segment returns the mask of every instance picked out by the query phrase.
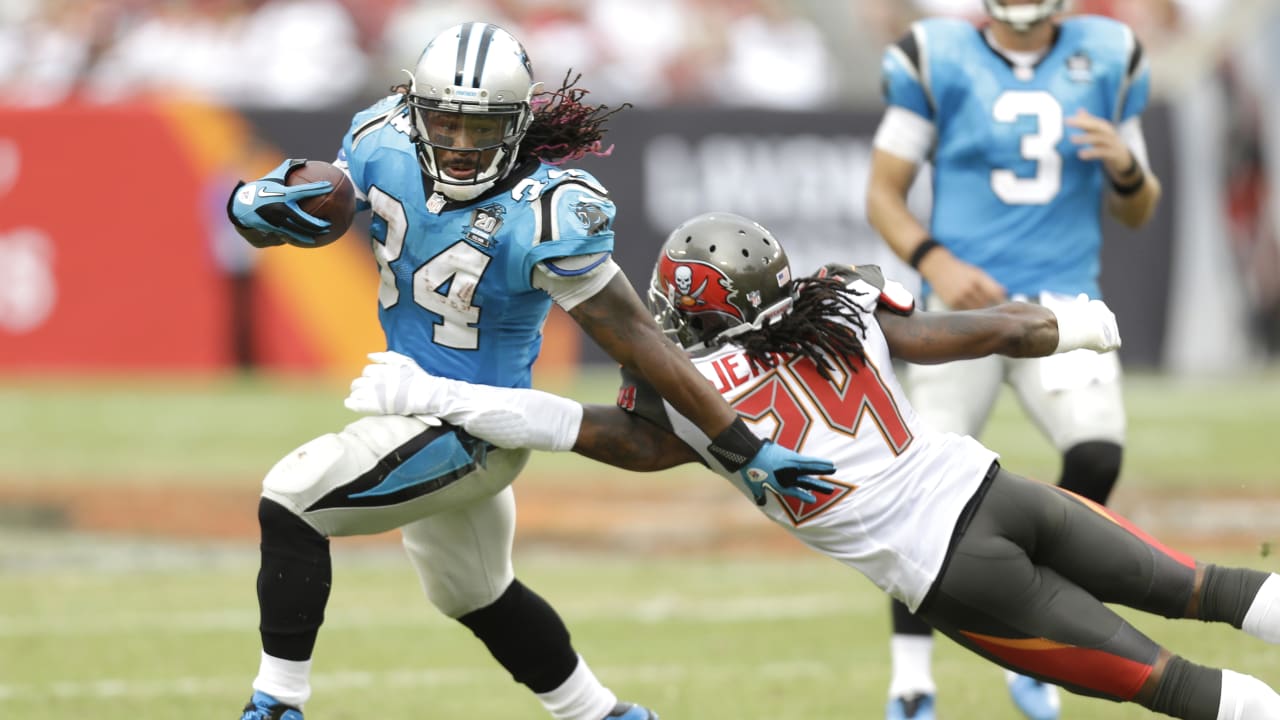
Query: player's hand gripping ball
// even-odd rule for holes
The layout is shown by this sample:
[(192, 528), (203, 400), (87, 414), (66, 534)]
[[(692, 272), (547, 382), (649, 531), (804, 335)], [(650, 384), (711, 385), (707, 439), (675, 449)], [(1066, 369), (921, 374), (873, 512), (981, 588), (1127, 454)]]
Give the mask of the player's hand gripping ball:
[(349, 228), (354, 216), (355, 204), (354, 188), (344, 172), (330, 163), (290, 158), (265, 176), (250, 183), (241, 182), (234, 188), (228, 203), (228, 216), (241, 235), (256, 248), (286, 244), (309, 248), (327, 245), (341, 237)]
[(332, 243), (345, 234), (350, 227), (354, 218), (356, 200), (353, 185), (345, 172), (328, 162), (309, 160), (302, 165), (291, 169), (286, 175), (286, 184), (290, 187), (326, 181), (333, 187), (327, 193), (304, 198), (298, 201), (299, 208), (304, 212), (329, 223), (328, 231), (314, 237), (310, 243), (290, 243), (304, 247), (318, 247)]

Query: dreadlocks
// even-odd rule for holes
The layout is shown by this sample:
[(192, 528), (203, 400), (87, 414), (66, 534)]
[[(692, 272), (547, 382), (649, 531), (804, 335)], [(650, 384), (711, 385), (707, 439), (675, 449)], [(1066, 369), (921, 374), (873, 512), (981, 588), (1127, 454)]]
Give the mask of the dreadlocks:
[(602, 139), (606, 131), (603, 127), (607, 119), (632, 105), (625, 103), (613, 110), (604, 105), (586, 105), (582, 101), (589, 91), (575, 87), (582, 75), (566, 74), (559, 89), (538, 93), (532, 98), (533, 118), (519, 152), (519, 161), (533, 157), (553, 165), (580, 159), (588, 154), (607, 157), (612, 151), (613, 145), (602, 149)]
[(824, 379), (832, 380), (831, 371), (836, 369), (830, 358), (855, 357), (864, 362), (866, 358), (862, 343), (867, 328), (855, 298), (863, 293), (847, 288), (844, 279), (837, 277), (808, 277), (796, 280), (792, 289), (793, 305), (787, 314), (757, 330), (751, 330), (733, 338), (733, 342), (743, 348), (752, 366), (775, 367), (778, 353), (804, 356), (813, 361)]

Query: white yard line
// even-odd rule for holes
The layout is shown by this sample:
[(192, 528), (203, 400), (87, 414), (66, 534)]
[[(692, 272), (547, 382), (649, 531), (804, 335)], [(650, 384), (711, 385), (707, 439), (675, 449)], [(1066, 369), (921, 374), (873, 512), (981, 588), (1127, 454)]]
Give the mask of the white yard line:
[[(244, 674), (238, 676), (177, 678), (160, 681), (140, 681), (109, 679), (86, 682), (65, 681), (38, 685), (0, 684), (0, 702), (39, 699), (146, 699), (226, 695), (242, 690), (248, 692), (250, 677)], [(831, 672), (831, 667), (815, 662), (749, 663), (749, 670), (719, 661), (715, 663), (699, 663), (695, 666), (670, 663), (657, 665), (606, 666), (595, 671), (616, 681), (649, 682), (673, 682), (682, 680), (696, 672), (699, 677), (741, 677), (745, 674), (775, 678), (810, 678)], [(323, 688), (326, 693), (346, 689), (450, 687), (489, 683), (503, 680), (504, 672), (495, 664), (486, 668), (446, 670), (405, 670), (381, 672), (345, 671), (313, 674), (313, 686)]]
[[(609, 598), (590, 603), (572, 600), (556, 604), (559, 611), (570, 623), (610, 620), (621, 620), (642, 624), (658, 624), (680, 621), (714, 624), (843, 616), (849, 613), (849, 597), (836, 593), (823, 594), (755, 596), (698, 600), (669, 595), (615, 602)], [(252, 631), (258, 624), (258, 610), (248, 606), (241, 610), (183, 613), (111, 612), (97, 613), (90, 617), (0, 617), (0, 639), (60, 636), (79, 637), (142, 633), (156, 633), (168, 636), (229, 631)], [(329, 608), (324, 626), (326, 630), (419, 626), (426, 628), (452, 625), (451, 621), (439, 614), (423, 599), (419, 605), (393, 613), (379, 611), (375, 617), (364, 611)]]

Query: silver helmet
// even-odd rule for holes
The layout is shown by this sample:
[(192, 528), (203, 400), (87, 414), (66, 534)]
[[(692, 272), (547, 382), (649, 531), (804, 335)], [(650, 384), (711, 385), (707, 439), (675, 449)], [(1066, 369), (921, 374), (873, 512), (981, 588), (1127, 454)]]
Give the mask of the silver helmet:
[(418, 158), (423, 172), (437, 183), (437, 188), (452, 198), (464, 200), (478, 196), (509, 172), (532, 118), (530, 100), (537, 89), (527, 53), (514, 36), (496, 25), (470, 21), (450, 28), (437, 35), (425, 48), (414, 69), (412, 87), (407, 99), (411, 112)]
[(1049, 18), (1054, 14), (1062, 12), (1064, 8), (1064, 0), (1038, 0), (1034, 2), (1024, 4), (1008, 5), (1002, 0), (984, 0), (984, 6), (989, 16), (996, 21), (1007, 23), (1018, 32), (1025, 32), (1035, 25)]
[(695, 350), (720, 343), (744, 332), (761, 327), (786, 314), (791, 306), (791, 271), (785, 251), (769, 230), (748, 218), (730, 213), (712, 212), (689, 219), (672, 231), (662, 247), (650, 281), (648, 303), (657, 321), (672, 339), (687, 350)]

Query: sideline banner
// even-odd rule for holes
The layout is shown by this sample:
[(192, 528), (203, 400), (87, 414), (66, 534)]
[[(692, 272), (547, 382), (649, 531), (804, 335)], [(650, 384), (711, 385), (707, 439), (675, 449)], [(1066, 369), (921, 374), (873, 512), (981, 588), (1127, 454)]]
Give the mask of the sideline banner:
[(30, 111), (0, 110), (0, 344), (0, 366), (34, 370), (160, 368), (214, 368), (226, 362), (219, 339), (228, 332), (223, 308), (227, 291), (215, 273), (201, 213), (203, 178), (161, 114), (143, 108), (62, 106)]
[(240, 115), (204, 105), (141, 103), (115, 106), (69, 105), (29, 110), (0, 108), (0, 368), (23, 372), (219, 372), (238, 368), (354, 374), (364, 362), (364, 353), (383, 347), (374, 312), (376, 280), (358, 232), (320, 253), (283, 248), (256, 251), (243, 242), (225, 220), (225, 199), (237, 178), (258, 176), (283, 159), (277, 150), (259, 144)]

